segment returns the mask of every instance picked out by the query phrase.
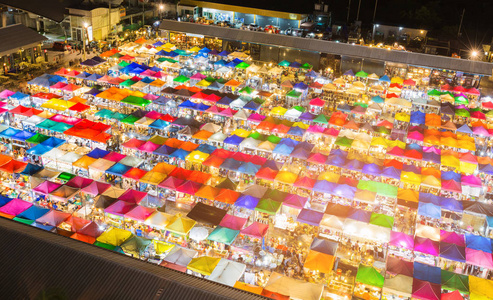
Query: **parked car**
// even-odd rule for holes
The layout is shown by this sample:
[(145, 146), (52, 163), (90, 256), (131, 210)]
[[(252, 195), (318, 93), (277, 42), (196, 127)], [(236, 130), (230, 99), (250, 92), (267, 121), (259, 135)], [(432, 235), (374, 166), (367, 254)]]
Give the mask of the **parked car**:
[(56, 51), (68, 51), (72, 49), (72, 47), (68, 44), (61, 42), (53, 42), (52, 48)]

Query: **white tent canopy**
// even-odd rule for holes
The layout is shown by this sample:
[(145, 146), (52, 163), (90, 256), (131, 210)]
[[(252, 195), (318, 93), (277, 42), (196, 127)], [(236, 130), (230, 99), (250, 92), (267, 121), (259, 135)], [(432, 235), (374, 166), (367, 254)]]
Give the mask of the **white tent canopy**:
[(288, 296), (293, 299), (314, 300), (318, 300), (321, 298), (324, 286), (321, 284), (317, 284), (311, 283), (304, 281), (295, 279), (273, 272), (270, 277), (269, 280), (265, 286), (266, 290)]
[(227, 285), (232, 286), (238, 281), (243, 274), (247, 265), (222, 258), (221, 259), (211, 274), (207, 278), (207, 279), (223, 284)]
[(385, 279), (383, 288), (383, 292), (409, 298), (413, 295), (412, 294), (413, 278), (411, 277), (400, 274), (394, 276), (396, 277)]
[(172, 249), (168, 255), (164, 258), (164, 262), (165, 261), (176, 264), (177, 265), (183, 266), (187, 266), (190, 262), (196, 255), (198, 252), (194, 250), (176, 246), (176, 247)]

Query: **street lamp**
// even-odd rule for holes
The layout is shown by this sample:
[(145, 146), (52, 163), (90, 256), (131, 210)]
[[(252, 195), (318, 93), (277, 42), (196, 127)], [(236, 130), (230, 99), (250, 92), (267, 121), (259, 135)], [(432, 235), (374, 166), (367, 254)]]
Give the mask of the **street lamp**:
[(473, 60), (477, 58), (479, 54), (478, 51), (474, 50), (471, 52), (471, 59), (473, 59)]
[(162, 4), (160, 4), (159, 7), (160, 20), (162, 20), (162, 12), (164, 9), (164, 5)]
[(88, 23), (86, 22), (84, 22), (83, 25), (82, 35), (83, 43), (83, 59), (86, 60), (86, 31), (88, 27)]

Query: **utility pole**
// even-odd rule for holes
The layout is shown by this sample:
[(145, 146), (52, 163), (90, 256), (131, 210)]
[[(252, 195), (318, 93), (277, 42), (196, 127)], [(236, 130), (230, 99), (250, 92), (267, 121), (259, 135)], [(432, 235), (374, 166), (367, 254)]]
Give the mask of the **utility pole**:
[(462, 25), (465, 12), (465, 8), (464, 7), (462, 14), (460, 22), (458, 31), (458, 35), (456, 36), (460, 37), (461, 35), (461, 29)]
[(372, 23), (376, 22), (375, 21), (376, 14), (378, 2), (378, 0), (375, 1), (375, 6), (373, 16)]
[(350, 12), (351, 0), (349, 0), (348, 6), (348, 10), (347, 19), (346, 23), (350, 22), (349, 21)]
[(361, 0), (359, 0), (358, 8), (357, 12), (357, 16), (356, 20), (359, 21), (359, 17), (361, 2)]
[(111, 35), (112, 30), (111, 29), (111, 1), (108, 1), (108, 6), (109, 4), (108, 11), (108, 32), (107, 36)]

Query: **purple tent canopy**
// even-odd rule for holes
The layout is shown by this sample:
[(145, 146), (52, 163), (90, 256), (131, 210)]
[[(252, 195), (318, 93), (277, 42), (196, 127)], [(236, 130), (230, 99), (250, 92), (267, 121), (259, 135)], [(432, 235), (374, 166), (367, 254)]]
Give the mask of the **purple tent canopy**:
[(352, 208), (352, 209), (348, 217), (350, 219), (351, 219), (367, 223), (370, 221), (372, 212), (371, 211), (367, 211), (360, 209)]
[(431, 203), (438, 206), (440, 205), (441, 199), (439, 196), (434, 195), (430, 193), (421, 193), (423, 192), (419, 193), (419, 200), (420, 202)]
[(400, 179), (401, 175), (401, 170), (400, 170), (396, 168), (391, 166), (391, 167), (384, 168), (381, 174), (382, 176), (390, 178), (399, 179)]
[(302, 197), (298, 195), (294, 194), (290, 194), (290, 195), (286, 197), (283, 203), (283, 205), (299, 209), (303, 208), (306, 203), (308, 200), (308, 198), (306, 197)]
[(310, 151), (300, 147), (298, 147), (290, 153), (291, 158), (292, 157), (299, 158), (305, 160), (309, 157), (310, 153)]
[(458, 212), (462, 212), (463, 211), (463, 207), (461, 202), (452, 198), (448, 198), (442, 197), (440, 199), (440, 205), (442, 209), (446, 209), (452, 211)]
[(316, 211), (308, 209), (302, 209), (300, 213), (297, 218), (297, 221), (303, 223), (315, 226), (319, 226), (324, 214), (321, 212)]
[(293, 87), (295, 89), (301, 90), (305, 90), (308, 89), (308, 85), (306, 85), (306, 84), (302, 82), (300, 82), (296, 83)]
[(465, 247), (450, 243), (444, 242), (440, 242), (440, 257), (455, 261), (463, 262), (467, 262), (466, 261)]
[(333, 189), (332, 194), (337, 195), (335, 196), (343, 197), (349, 199), (353, 199), (354, 197), (355, 191), (356, 193), (357, 188), (346, 184), (339, 184)]
[(440, 230), (440, 239), (442, 242), (446, 242), (450, 244), (455, 244), (461, 246), (465, 246), (465, 239), (464, 235), (458, 234), (454, 232), (444, 231), (446, 230)]
[(422, 253), (429, 254), (434, 256), (438, 256), (439, 254), (439, 243), (427, 238), (417, 237), (415, 237), (414, 244), (414, 250)]
[(327, 159), (326, 164), (329, 165), (340, 167), (344, 166), (346, 163), (346, 159), (343, 157), (339, 156), (329, 155)]
[(338, 156), (346, 158), (348, 156), (348, 152), (340, 149), (332, 149), (329, 154), (330, 155)]
[(237, 207), (241, 207), (246, 208), (252, 210), (254, 210), (257, 205), (259, 201), (259, 199), (255, 197), (248, 195), (242, 195), (236, 200), (235, 205)]
[(433, 152), (424, 152), (423, 154), (423, 158), (421, 158), (425, 161), (428, 161), (439, 164), (441, 163), (441, 157), (440, 155)]
[(232, 136), (227, 137), (223, 142), (227, 144), (231, 144), (237, 146), (245, 139), (241, 137), (236, 135), (232, 135)]
[(309, 112), (304, 112), (306, 113), (301, 114), (299, 118), (299, 119), (304, 120), (310, 121), (316, 118), (318, 116)]
[(345, 169), (354, 170), (362, 170), (363, 166), (364, 166), (364, 162), (361, 161), (356, 159), (352, 159), (354, 160), (350, 160), (343, 166)]
[(373, 163), (371, 164), (365, 164), (362, 169), (362, 172), (366, 174), (377, 176), (381, 175), (382, 171), (381, 167)]
[(353, 73), (352, 69), (347, 70), (346, 73), (345, 71), (343, 75), (348, 76), (354, 76), (354, 71)]
[(335, 189), (336, 185), (335, 183), (324, 180), (320, 180), (316, 182), (313, 188), (313, 191), (318, 192), (331, 194), (334, 189)]
[(419, 167), (412, 165), (404, 164), (403, 167), (402, 171), (408, 172), (412, 172), (416, 174), (421, 174), (421, 169)]

